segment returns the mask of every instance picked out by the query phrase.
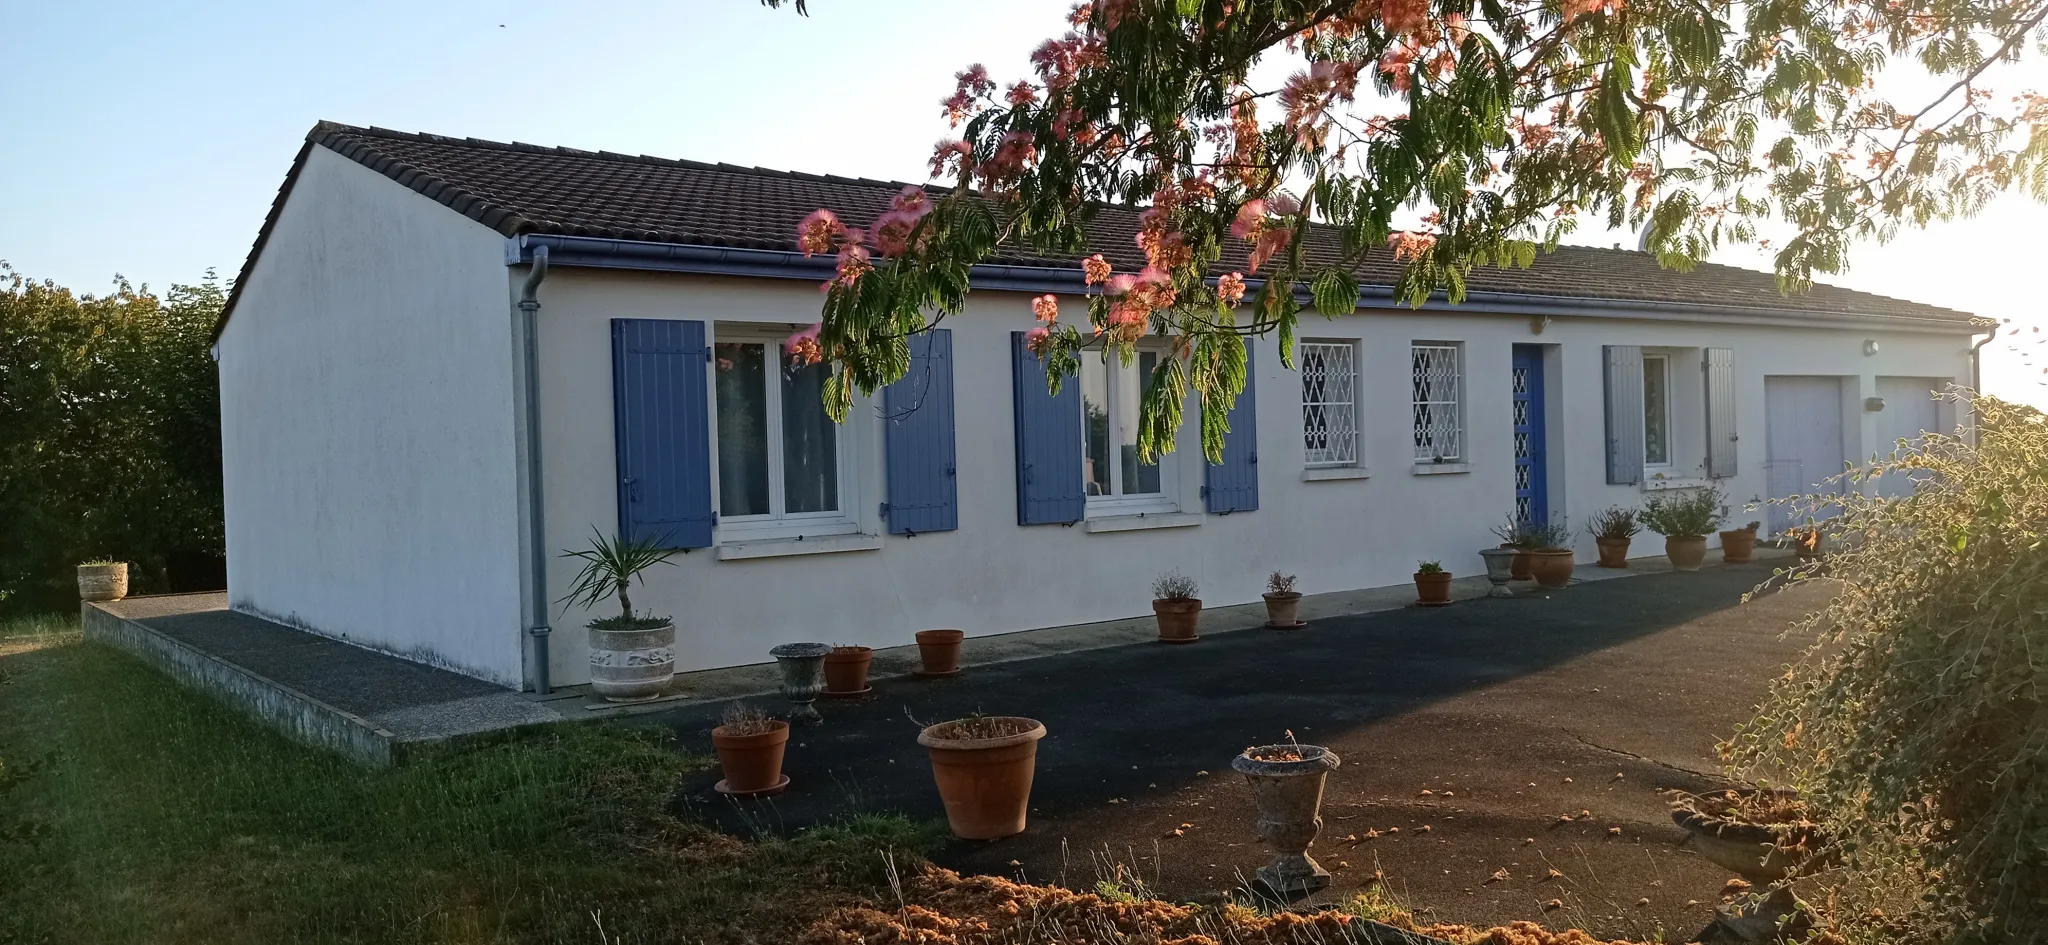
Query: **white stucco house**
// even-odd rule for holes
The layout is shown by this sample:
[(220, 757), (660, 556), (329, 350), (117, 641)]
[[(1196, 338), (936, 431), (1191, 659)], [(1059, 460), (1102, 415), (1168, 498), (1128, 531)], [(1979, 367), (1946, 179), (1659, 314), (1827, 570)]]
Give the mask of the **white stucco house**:
[[(1082, 292), (1076, 262), (1006, 256), (979, 268), (968, 310), (921, 340), (912, 374), (835, 426), (822, 417), (815, 369), (788, 369), (777, 343), (815, 319), (830, 260), (796, 252), (794, 224), (815, 207), (831, 207), (856, 226), (883, 209), (900, 184), (319, 124), (307, 135), (216, 331), (223, 419), (229, 595), (234, 608), (518, 688), (586, 680), (585, 614), (557, 604), (574, 569), (558, 555), (600, 533), (657, 534), (685, 552), (654, 572), (635, 602), (677, 619), (679, 670), (762, 662), (770, 645), (795, 640), (898, 646), (929, 626), (991, 634), (1147, 614), (1149, 580), (1169, 567), (1194, 575), (1211, 606), (1256, 600), (1271, 570), (1295, 572), (1308, 592), (1400, 584), (1422, 559), (1472, 574), (1492, 526), (1514, 513), (1570, 520), (1662, 490), (1720, 485), (1740, 522), (1743, 503), (1799, 492), (1901, 438), (1958, 422), (1929, 392), (1970, 380), (1988, 324), (1960, 312), (1823, 286), (1785, 298), (1770, 274), (1708, 264), (1679, 274), (1636, 252), (1563, 247), (1528, 270), (1476, 270), (1466, 303), (1409, 308), (1390, 301), (1391, 259), (1365, 267), (1358, 309), (1339, 319), (1304, 316), (1296, 371), (1283, 367), (1273, 338), (1258, 340), (1224, 464), (1210, 467), (1191, 444), (1150, 467), (1132, 457), (1138, 372), (1091, 364), (1055, 398), (1017, 338), (1033, 325), (1029, 296)], [(1104, 210), (1097, 247), (1126, 271), (1138, 268), (1129, 211)], [(1662, 542), (1643, 534), (1636, 553), (1658, 554)]]

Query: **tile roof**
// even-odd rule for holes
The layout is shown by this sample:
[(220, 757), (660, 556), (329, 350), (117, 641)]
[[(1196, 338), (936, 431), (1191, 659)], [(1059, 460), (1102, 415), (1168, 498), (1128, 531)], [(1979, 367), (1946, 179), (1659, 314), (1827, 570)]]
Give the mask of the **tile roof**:
[[(794, 252), (796, 222), (817, 207), (831, 208), (851, 225), (864, 225), (885, 209), (904, 184), (653, 157), (445, 137), (321, 122), (308, 133), (306, 145), (332, 149), (507, 236), (543, 234)], [(1876, 316), (1904, 321), (1972, 324), (1969, 313), (1820, 284), (1807, 293), (1785, 296), (1770, 273), (1704, 262), (1687, 273), (1663, 269), (1647, 253), (1562, 245), (1527, 269), (1477, 267), (1468, 278), (1468, 291), (1561, 300), (1690, 305), (1785, 316)], [(1091, 225), (1091, 245), (1127, 272), (1144, 264), (1133, 242), (1137, 212), (1123, 207), (1104, 207)], [(1400, 271), (1388, 252), (1375, 251), (1358, 270), (1362, 285), (1389, 286)], [(1073, 258), (1047, 259), (1026, 251), (1000, 250), (991, 263), (1071, 269), (1078, 265)], [(246, 278), (305, 158), (302, 149), (242, 273)], [(1309, 258), (1333, 258), (1338, 245), (1334, 233), (1324, 230), (1311, 235)]]

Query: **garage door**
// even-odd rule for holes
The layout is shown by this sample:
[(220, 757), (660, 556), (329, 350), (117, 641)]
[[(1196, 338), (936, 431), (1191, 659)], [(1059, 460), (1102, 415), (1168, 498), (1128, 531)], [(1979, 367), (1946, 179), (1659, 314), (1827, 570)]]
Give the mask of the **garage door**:
[[(1842, 379), (1838, 377), (1794, 376), (1766, 376), (1767, 484), (1772, 500), (1815, 493), (1840, 494), (1842, 483), (1824, 481), (1844, 470)], [(1773, 534), (1804, 521), (1805, 512), (1775, 502), (1768, 507), (1766, 525)]]
[[(1878, 434), (1876, 451), (1881, 459), (1891, 455), (1899, 441), (1917, 442), (1928, 433), (1943, 432), (1942, 405), (1934, 397), (1947, 383), (1946, 379), (1902, 377), (1878, 377), (1876, 383), (1877, 395), (1885, 401), (1884, 409), (1877, 415)], [(1914, 480), (1905, 475), (1894, 474), (1880, 477), (1876, 486), (1880, 495), (1895, 497), (1911, 494)]]

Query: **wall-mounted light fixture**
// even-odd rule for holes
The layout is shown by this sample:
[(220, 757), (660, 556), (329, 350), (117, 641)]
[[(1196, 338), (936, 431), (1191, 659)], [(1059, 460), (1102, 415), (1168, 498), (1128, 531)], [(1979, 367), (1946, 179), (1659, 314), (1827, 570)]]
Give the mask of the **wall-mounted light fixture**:
[(1879, 352), (1880, 346), (1877, 340), (1873, 339), (1866, 339), (1863, 343), (1863, 352), (1865, 356), (1874, 356)]
[(1885, 409), (1885, 402), (1884, 398), (1875, 396), (1865, 398), (1864, 403), (1866, 411), (1871, 412), (1880, 412)]

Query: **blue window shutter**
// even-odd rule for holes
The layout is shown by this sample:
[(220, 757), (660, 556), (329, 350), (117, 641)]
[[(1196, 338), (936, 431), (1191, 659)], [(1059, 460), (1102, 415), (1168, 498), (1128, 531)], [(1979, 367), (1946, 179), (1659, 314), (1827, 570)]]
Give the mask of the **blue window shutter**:
[(710, 489), (707, 366), (708, 356), (704, 322), (656, 319), (616, 319), (612, 321), (615, 439), (618, 486), (619, 535), (634, 540), (655, 540), (664, 548), (710, 547), (714, 520)]
[(911, 363), (905, 376), (883, 390), (887, 479), (887, 516), (890, 533), (900, 534), (953, 530), (957, 528), (957, 492), (951, 330), (934, 329), (909, 337)]
[(1044, 363), (1026, 347), (1024, 332), (1013, 332), (1013, 398), (1017, 468), (1018, 524), (1073, 523), (1085, 516), (1086, 500), (1083, 478), (1083, 429), (1078, 385), (1066, 382), (1057, 397), (1049, 394)]
[(1228, 430), (1225, 437), (1221, 464), (1205, 464), (1204, 498), (1207, 512), (1216, 513), (1257, 510), (1259, 506), (1257, 468), (1258, 464), (1255, 383), (1255, 368), (1252, 344), (1246, 342), (1246, 382), (1227, 416)]
[(1632, 485), (1641, 482), (1645, 457), (1644, 429), (1645, 411), (1642, 350), (1640, 346), (1603, 345), (1604, 370), (1605, 414), (1607, 438), (1606, 463), (1608, 484)]

